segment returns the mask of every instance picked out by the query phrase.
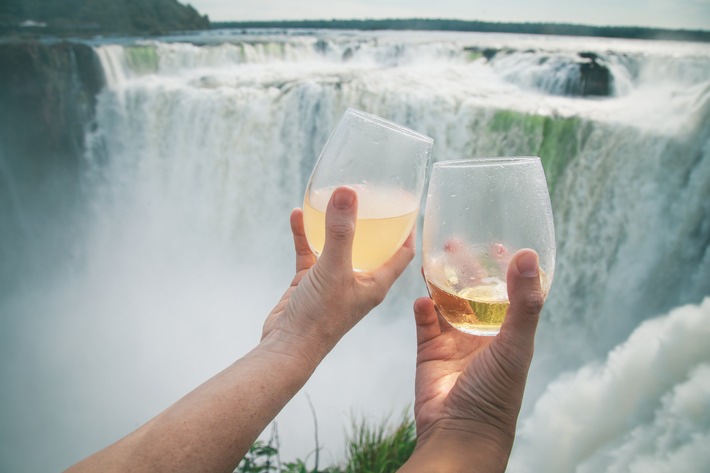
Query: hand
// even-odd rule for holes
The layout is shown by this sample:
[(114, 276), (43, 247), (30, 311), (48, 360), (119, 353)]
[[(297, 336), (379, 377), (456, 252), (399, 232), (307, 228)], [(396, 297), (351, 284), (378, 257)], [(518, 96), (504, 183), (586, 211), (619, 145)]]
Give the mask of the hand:
[(299, 209), (292, 211), (291, 222), (296, 252), (296, 274), (291, 285), (265, 322), (261, 343), (227, 368), (201, 385), (150, 421), (122, 439), (72, 467), (70, 471), (136, 471), (233, 471), (257, 437), (306, 382), (322, 358), (347, 331), (384, 298), (390, 287), (414, 256), (413, 234), (398, 252), (382, 267), (370, 273), (354, 273), (351, 262), (352, 245), (357, 211), (356, 192), (348, 188), (340, 188), (335, 191), (326, 211), (326, 241), (322, 256), (318, 261), (308, 247), (303, 226), (303, 214)]
[(293, 347), (292, 353), (307, 356), (309, 363), (316, 365), (344, 334), (383, 300), (393, 283), (401, 274), (414, 256), (414, 234), (412, 233), (399, 251), (384, 265), (372, 272), (355, 272), (352, 268), (352, 248), (357, 212), (357, 194), (352, 188), (342, 187), (335, 190), (329, 202), (326, 213), (326, 240), (322, 254), (318, 260), (308, 246), (303, 223), (303, 212), (296, 208), (291, 215), (291, 224), (296, 254), (296, 274), (290, 286), (265, 322), (262, 341), (273, 336)]
[[(444, 456), (454, 463), (458, 454), (462, 462), (468, 462), (469, 468), (461, 471), (471, 471), (471, 454), (479, 455), (475, 460), (481, 471), (504, 471), (512, 446), (527, 375), (533, 353), (535, 332), (544, 298), (540, 285), (538, 258), (533, 250), (521, 250), (512, 257), (507, 275), (508, 291), (510, 304), (504, 324), (496, 337), (477, 337), (457, 331), (438, 315), (430, 298), (419, 298), (414, 305), (418, 346), (414, 411), (418, 438), (413, 465), (436, 450), (440, 459)], [(428, 453), (417, 456), (417, 449)], [(450, 450), (442, 454), (442, 448)], [(458, 441), (460, 448), (454, 448)]]

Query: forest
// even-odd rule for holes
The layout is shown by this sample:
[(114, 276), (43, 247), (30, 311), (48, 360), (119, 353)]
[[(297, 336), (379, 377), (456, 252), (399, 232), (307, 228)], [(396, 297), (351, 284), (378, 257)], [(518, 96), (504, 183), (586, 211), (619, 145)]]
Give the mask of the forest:
[(157, 35), (179, 31), (231, 28), (326, 29), (379, 30), (420, 30), (532, 34), (688, 41), (710, 42), (710, 30), (699, 30), (665, 29), (631, 26), (598, 26), (557, 23), (519, 23), (472, 21), (449, 19), (369, 19), (212, 22), (189, 4), (183, 4), (174, 0), (4, 0), (0, 4), (0, 36), (29, 37), (41, 35), (76, 36), (93, 36), (107, 34), (130, 34)]
[(471, 21), (447, 19), (385, 19), (339, 20), (327, 20), (264, 21), (240, 22), (212, 22), (212, 28), (294, 28), (317, 29), (389, 30), (419, 30), (506, 33), (604, 37), (615, 38), (696, 41), (710, 41), (710, 31), (702, 30), (677, 30), (627, 26), (594, 26), (574, 24), (550, 23), (514, 23)]
[(79, 35), (91, 35), (116, 33), (129, 34), (160, 34), (173, 31), (205, 29), (211, 28), (207, 15), (202, 15), (190, 5), (184, 5), (174, 0), (4, 0), (0, 4), (0, 34), (26, 36), (36, 34)]

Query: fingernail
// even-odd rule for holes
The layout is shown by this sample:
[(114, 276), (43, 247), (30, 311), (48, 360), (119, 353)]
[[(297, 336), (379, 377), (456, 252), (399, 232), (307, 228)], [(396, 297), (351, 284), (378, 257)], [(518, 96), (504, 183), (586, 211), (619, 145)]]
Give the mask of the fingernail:
[(335, 207), (342, 210), (346, 210), (352, 207), (354, 200), (354, 193), (340, 190), (336, 190), (333, 203)]
[(520, 255), (517, 259), (517, 268), (520, 275), (527, 278), (532, 278), (538, 276), (538, 258), (535, 252), (526, 251)]

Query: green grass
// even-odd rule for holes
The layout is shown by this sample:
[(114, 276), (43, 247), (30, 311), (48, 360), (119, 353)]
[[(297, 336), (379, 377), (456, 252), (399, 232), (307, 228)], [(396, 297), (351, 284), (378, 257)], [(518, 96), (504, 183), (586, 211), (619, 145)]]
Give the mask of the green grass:
[(331, 465), (322, 469), (318, 463), (318, 449), (315, 453), (314, 467), (307, 466), (308, 457), (290, 462), (281, 462), (279, 454), (279, 440), (276, 432), (268, 442), (260, 440), (254, 443), (245, 457), (236, 469), (234, 473), (392, 473), (398, 470), (410, 456), (416, 444), (416, 435), (414, 421), (408, 414), (404, 414), (399, 422), (391, 426), (387, 420), (376, 426), (364, 420), (354, 421), (346, 441), (346, 457), (342, 464)]
[(416, 443), (415, 422), (406, 414), (395, 428), (389, 427), (384, 423), (378, 426), (371, 426), (363, 420), (352, 426), (353, 433), (349, 436), (347, 443), (348, 450), (345, 466), (342, 471), (346, 473), (384, 473), (395, 472), (411, 455)]

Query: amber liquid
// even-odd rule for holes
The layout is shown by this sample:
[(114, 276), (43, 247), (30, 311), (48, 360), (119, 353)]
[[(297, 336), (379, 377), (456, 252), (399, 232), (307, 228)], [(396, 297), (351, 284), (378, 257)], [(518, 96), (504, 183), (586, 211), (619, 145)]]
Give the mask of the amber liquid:
[(509, 304), (507, 296), (505, 283), (495, 284), (465, 288), (458, 290), (452, 285), (447, 283), (437, 285), (427, 278), (426, 281), (429, 293), (441, 315), (446, 319), (448, 323), (457, 329), (470, 334), (481, 335), (495, 335), (499, 332), (506, 315)]
[[(354, 187), (358, 195), (358, 216), (356, 222), (356, 230), (353, 244), (352, 261), (354, 270), (367, 271), (376, 269), (389, 260), (402, 245), (413, 228), (418, 211), (418, 201), (413, 194), (394, 189), (359, 185)], [(325, 241), (325, 211), (333, 189), (310, 190), (304, 201), (304, 225), (309, 245), (316, 255), (321, 255)]]

